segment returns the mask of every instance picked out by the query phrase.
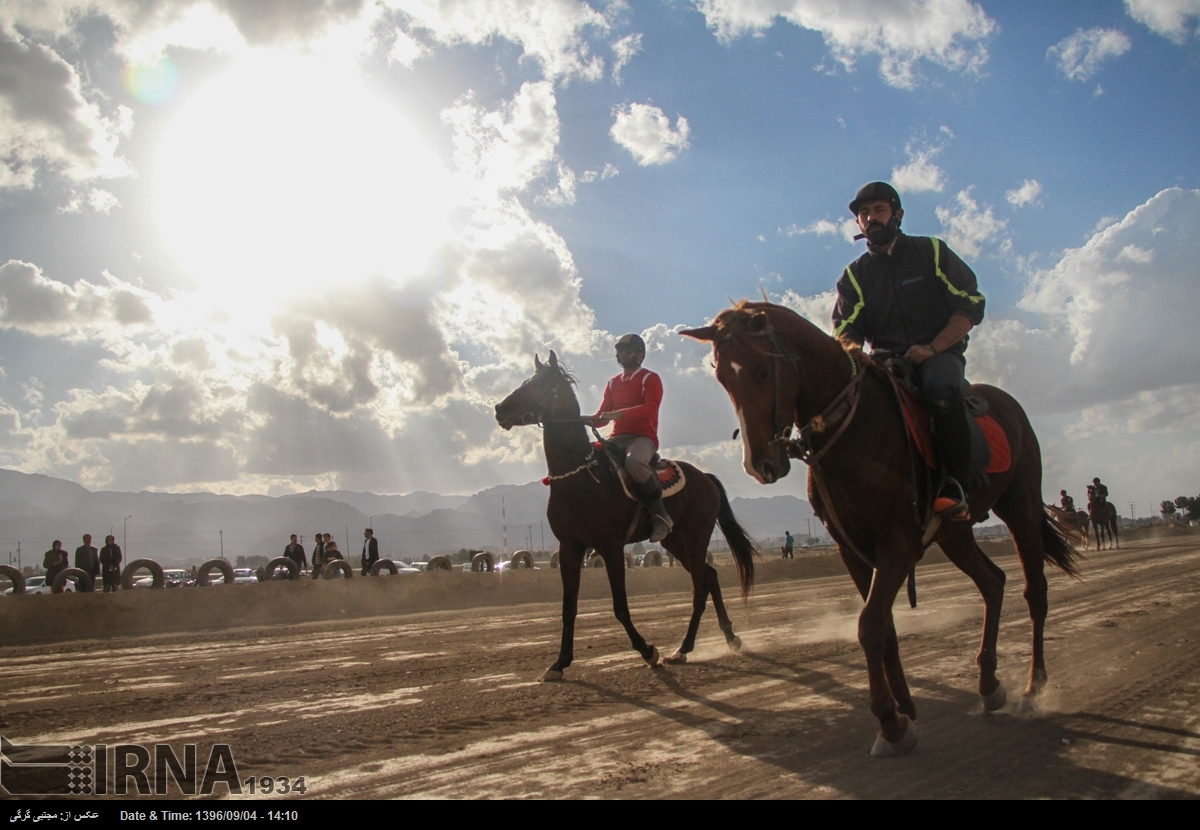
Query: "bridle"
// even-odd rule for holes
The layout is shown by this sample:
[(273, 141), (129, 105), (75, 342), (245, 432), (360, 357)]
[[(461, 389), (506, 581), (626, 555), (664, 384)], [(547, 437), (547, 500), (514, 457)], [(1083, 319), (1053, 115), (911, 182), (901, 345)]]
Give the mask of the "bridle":
[(556, 372), (556, 377), (549, 395), (541, 399), (533, 394), (531, 387), (537, 375), (529, 379), (513, 392), (513, 397), (521, 401), (526, 411), (514, 425), (516, 426), (536, 424), (543, 427), (545, 423), (555, 421), (547, 417), (553, 414), (561, 392), (562, 385), (570, 382), (567, 377), (560, 372)]

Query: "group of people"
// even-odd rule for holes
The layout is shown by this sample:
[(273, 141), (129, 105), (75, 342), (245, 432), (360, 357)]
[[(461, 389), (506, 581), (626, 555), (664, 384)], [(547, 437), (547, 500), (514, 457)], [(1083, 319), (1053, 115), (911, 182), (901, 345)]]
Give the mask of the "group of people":
[[(1094, 477), (1091, 484), (1086, 486), (1089, 505), (1106, 503), (1109, 495), (1108, 488), (1102, 483), (1099, 477)], [(1073, 513), (1077, 511), (1073, 499), (1064, 489), (1060, 491), (1060, 504), (1063, 510)]]
[[(318, 532), (314, 535), (315, 543), (312, 553), (312, 578), (318, 578), (324, 566), (330, 562), (344, 558), (331, 534)], [(365, 528), (361, 562), (361, 575), (365, 576), (369, 574), (373, 565), (379, 560), (379, 547), (371, 528)], [(297, 534), (291, 534), (289, 544), (285, 547), (284, 556), (294, 562), (302, 571), (309, 566), (304, 547), (299, 543)]]
[[(76, 591), (95, 591), (95, 583), (103, 578), (103, 592), (115, 592), (120, 587), (121, 575), (122, 551), (112, 535), (107, 536), (104, 547), (98, 550), (92, 544), (92, 536), (86, 533), (82, 538), (83, 544), (76, 549), (74, 563), (74, 567), (86, 573), (90, 578), (90, 584), (77, 584)], [(54, 540), (51, 549), (45, 553), (43, 563), (46, 574), (46, 583), (52, 585), (60, 573), (71, 566), (66, 552), (63, 548), (61, 540)]]

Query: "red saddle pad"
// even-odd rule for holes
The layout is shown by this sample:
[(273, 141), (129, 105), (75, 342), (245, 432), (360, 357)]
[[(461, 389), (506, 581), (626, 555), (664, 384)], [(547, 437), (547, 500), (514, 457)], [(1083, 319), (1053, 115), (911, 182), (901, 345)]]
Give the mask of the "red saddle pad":
[[(930, 468), (936, 468), (938, 464), (932, 441), (929, 415), (927, 410), (904, 385), (896, 384), (905, 400), (904, 412), (906, 423), (915, 443)], [(1002, 427), (989, 414), (975, 419), (982, 429), (991, 451), (991, 459), (986, 470), (987, 473), (1005, 473), (1011, 465), (1011, 452), (1008, 438)]]

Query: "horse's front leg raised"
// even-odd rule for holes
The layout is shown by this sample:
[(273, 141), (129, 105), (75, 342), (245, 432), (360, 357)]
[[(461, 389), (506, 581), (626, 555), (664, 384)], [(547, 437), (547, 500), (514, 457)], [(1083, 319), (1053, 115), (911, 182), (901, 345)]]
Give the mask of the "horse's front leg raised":
[(541, 678), (543, 682), (557, 681), (562, 679), (564, 670), (573, 662), (573, 643), (582, 565), (585, 547), (582, 543), (573, 540), (561, 542), (559, 554), (560, 572), (563, 586), (562, 633), (559, 656), (555, 663), (545, 671)]
[[(900, 556), (897, 551), (879, 550), (877, 554), (875, 575), (863, 610), (859, 618), (858, 636), (866, 658), (870, 691), (870, 710), (879, 720), (881, 731), (870, 754), (878, 756), (904, 755), (916, 746), (916, 732), (910, 718), (899, 711), (888, 676), (889, 662), (893, 671), (899, 668), (898, 646), (895, 641), (892, 607), (898, 592), (906, 579), (911, 566), (912, 558)], [(907, 694), (907, 685), (901, 671), (898, 684)], [(889, 648), (895, 650), (891, 661), (887, 660)]]
[(620, 543), (610, 543), (598, 551), (604, 560), (613, 600), (614, 613), (618, 621), (622, 624), (630, 638), (632, 646), (643, 658), (651, 668), (658, 667), (662, 662), (657, 648), (647, 643), (633, 625), (627, 599), (625, 584), (625, 563), (623, 547)]

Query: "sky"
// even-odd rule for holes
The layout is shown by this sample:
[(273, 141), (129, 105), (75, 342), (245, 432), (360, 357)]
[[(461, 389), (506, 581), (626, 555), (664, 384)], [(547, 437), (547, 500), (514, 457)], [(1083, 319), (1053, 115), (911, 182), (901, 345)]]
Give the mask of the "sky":
[(1030, 414), (1043, 449), (1047, 500), (1101, 476), (1123, 514), (1152, 515), (1161, 500), (1200, 491), (1200, 364), (1194, 354), (1200, 260), (1200, 0), (1008, 3), (955, 0), (591, 0), (161, 0), (8, 0), (0, 5), (0, 466), (66, 478), (95, 489), (284, 494), (314, 488), (459, 494), (545, 475), (538, 429), (498, 430), (492, 409), (552, 348), (578, 377), (583, 411), (597, 407), (620, 334), (642, 332), (666, 389), (660, 433), (663, 452), (718, 473), (734, 496), (805, 494), (802, 474), (765, 488), (743, 473), (732, 406), (712, 375), (707, 349), (675, 333), (707, 322), (732, 301), (765, 293), (827, 327), (834, 282), (859, 253), (846, 205), (863, 182), (885, 178), (903, 194), (906, 232), (941, 237), (973, 267), (989, 303), (967, 351), (969, 378), (1008, 389)]

